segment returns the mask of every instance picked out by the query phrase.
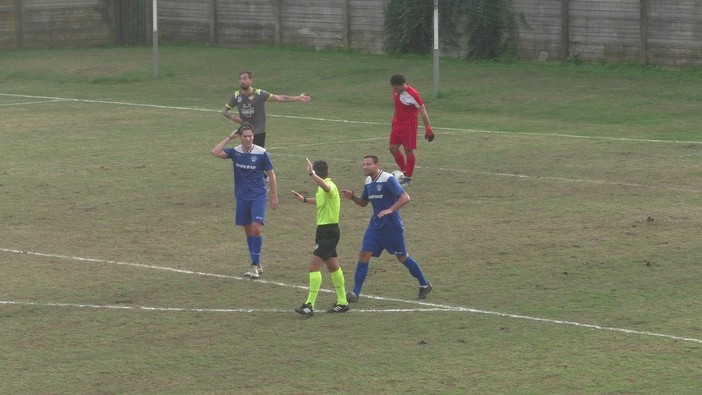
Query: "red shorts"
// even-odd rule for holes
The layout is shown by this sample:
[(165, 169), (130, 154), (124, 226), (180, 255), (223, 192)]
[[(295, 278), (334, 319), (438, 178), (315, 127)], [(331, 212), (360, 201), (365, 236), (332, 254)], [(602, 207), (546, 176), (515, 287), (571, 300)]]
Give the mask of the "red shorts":
[(396, 145), (400, 144), (407, 150), (415, 150), (417, 146), (417, 141), (418, 123), (410, 123), (408, 124), (403, 124), (397, 125), (393, 124), (389, 141), (389, 145)]

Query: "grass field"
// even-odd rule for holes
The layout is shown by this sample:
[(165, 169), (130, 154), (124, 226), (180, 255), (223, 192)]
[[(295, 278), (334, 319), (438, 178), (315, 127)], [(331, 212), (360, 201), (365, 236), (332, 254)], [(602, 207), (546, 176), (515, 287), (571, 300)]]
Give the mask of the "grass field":
[[(433, 97), (432, 59), (276, 49), (231, 49), (163, 46), (159, 79), (152, 79), (149, 47), (0, 52), (0, 365), (0, 393), (21, 393), (422, 394), (426, 393), (583, 394), (696, 394), (702, 392), (702, 133), (702, 72), (664, 71), (634, 66), (569, 66), (553, 64), (473, 64), (442, 60), (440, 96)], [(295, 201), (290, 188), (310, 195), (314, 188), (306, 173), (305, 158), (329, 160), (333, 178), (340, 187), (359, 190), (364, 182), (360, 162), (364, 154), (378, 154), (387, 171), (396, 168), (386, 148), (393, 107), (388, 78), (399, 71), (423, 94), (437, 139), (431, 144), (421, 141), (410, 204), (403, 209), (408, 247), (436, 288), (426, 301), (417, 301), (417, 282), (389, 254), (373, 260), (361, 300), (347, 315), (318, 314), (306, 320), (292, 311), (306, 298), (307, 270), (314, 234), (314, 208)], [(255, 86), (280, 94), (309, 93), (311, 103), (269, 103), (268, 145), (282, 191), (280, 209), (269, 212), (264, 232), (264, 277), (256, 282), (241, 278), (249, 263), (242, 230), (233, 226), (231, 164), (211, 156), (210, 150), (232, 128), (218, 112), (236, 88), (238, 71), (253, 70)], [(371, 211), (343, 201), (340, 257), (350, 289), (361, 237)], [(335, 303), (329, 290), (318, 297), (318, 310)], [(324, 289), (331, 289), (331, 278), (324, 272)]]

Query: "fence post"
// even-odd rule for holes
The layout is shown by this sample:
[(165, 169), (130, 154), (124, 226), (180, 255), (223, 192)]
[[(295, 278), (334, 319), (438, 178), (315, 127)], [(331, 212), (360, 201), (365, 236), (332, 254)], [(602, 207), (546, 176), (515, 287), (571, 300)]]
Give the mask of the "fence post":
[(561, 56), (562, 60), (566, 60), (570, 54), (570, 50), (569, 43), (570, 37), (569, 32), (570, 28), (569, 23), (569, 0), (561, 0), (561, 29), (560, 48)]
[(23, 19), (23, 13), (22, 0), (14, 0), (15, 10), (15, 27), (16, 45), (17, 49), (24, 49), (24, 42)]
[(153, 0), (152, 5), (152, 52), (153, 56), (152, 69), (152, 78), (158, 78), (159, 70), (159, 58), (158, 35), (158, 0)]
[(217, 44), (217, 40), (216, 17), (216, 0), (210, 0), (209, 3), (209, 40), (210, 44), (215, 45)]
[(349, 4), (349, 0), (344, 0), (342, 6), (342, 44), (344, 48), (350, 48), (350, 17)]
[(640, 56), (642, 64), (647, 65), (649, 64), (649, 47), (648, 43), (649, 21), (650, 0), (640, 0), (640, 48), (641, 54)]
[(434, 92), (434, 96), (438, 98), (439, 96), (440, 67), (439, 37), (439, 0), (434, 0), (433, 5), (433, 72)]
[(275, 28), (275, 45), (280, 46), (282, 43), (282, 0), (273, 0), (273, 6), (274, 10), (273, 10), (275, 18), (274, 22)]

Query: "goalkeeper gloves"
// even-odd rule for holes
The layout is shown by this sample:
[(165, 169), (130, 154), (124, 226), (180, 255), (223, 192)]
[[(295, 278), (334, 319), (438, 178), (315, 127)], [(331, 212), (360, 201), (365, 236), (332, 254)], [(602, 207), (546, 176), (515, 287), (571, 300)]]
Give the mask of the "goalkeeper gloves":
[(435, 137), (431, 127), (425, 127), (425, 138), (428, 142), (432, 142), (433, 141)]

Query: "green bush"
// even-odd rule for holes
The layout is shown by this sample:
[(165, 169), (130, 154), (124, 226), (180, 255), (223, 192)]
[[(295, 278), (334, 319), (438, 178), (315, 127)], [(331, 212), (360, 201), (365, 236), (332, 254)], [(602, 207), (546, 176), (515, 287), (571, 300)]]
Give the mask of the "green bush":
[(430, 52), (432, 47), (433, 28), (432, 24), (433, 6), (433, 0), (392, 0), (387, 3), (384, 11), (385, 17), (384, 27), (386, 40), (384, 45), (386, 53), (393, 54), (426, 54)]
[[(516, 57), (516, 28), (510, 0), (439, 0), (439, 24), (441, 43), (444, 47), (465, 48), (464, 57), (468, 60), (484, 60)], [(433, 26), (433, 0), (390, 0), (385, 7), (385, 52), (391, 54), (429, 54), (432, 48)], [(460, 37), (465, 37), (466, 42), (461, 44)]]

